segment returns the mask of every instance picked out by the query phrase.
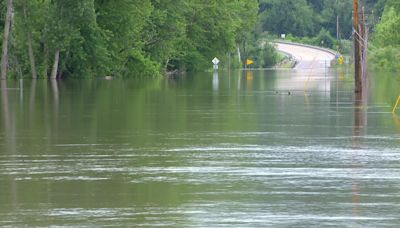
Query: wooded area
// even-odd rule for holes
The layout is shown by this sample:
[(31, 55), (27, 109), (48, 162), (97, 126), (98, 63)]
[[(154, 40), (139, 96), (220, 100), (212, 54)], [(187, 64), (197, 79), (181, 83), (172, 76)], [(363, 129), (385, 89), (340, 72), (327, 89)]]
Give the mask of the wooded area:
[[(3, 59), (7, 60), (8, 77), (25, 77), (29, 75), (42, 78), (114, 76), (143, 76), (158, 75), (168, 71), (181, 71), (204, 69), (214, 56), (225, 56), (227, 52), (235, 50), (237, 46), (244, 41), (244, 36), (252, 30), (256, 21), (258, 5), (256, 1), (241, 0), (235, 1), (226, 0), (216, 1), (188, 0), (121, 0), (117, 1), (91, 0), (84, 1), (78, 0), (43, 0), (11, 0), (1, 2), (1, 26), (9, 25), (11, 36), (4, 38), (8, 57)], [(5, 23), (7, 9), (13, 12), (11, 23)]]
[[(169, 72), (176, 72), (206, 70), (211, 65), (210, 60), (217, 56), (225, 63), (230, 59), (232, 65), (241, 66), (237, 59), (238, 48), (243, 59), (249, 57), (259, 60), (259, 67), (269, 66), (277, 62), (273, 47), (260, 45), (260, 39), (264, 37), (277, 37), (282, 33), (306, 39), (313, 44), (325, 46), (336, 49), (338, 45), (337, 39), (352, 40), (352, 0), (234, 0), (209, 1), (195, 0), (121, 0), (117, 1), (95, 0), (82, 1), (78, 0), (9, 0), (0, 2), (0, 19), (2, 48), (2, 77), (62, 78), (71, 77), (102, 77), (109, 75), (117, 77), (148, 76), (160, 75)], [(373, 33), (373, 44), (371, 48), (371, 60), (376, 66), (392, 70), (399, 70), (399, 64), (395, 60), (400, 57), (400, 38), (398, 33), (400, 25), (400, 3), (395, 0), (362, 0), (368, 15), (368, 25)]]
[(373, 45), (370, 45), (370, 62), (372, 63), (373, 67), (390, 71), (400, 71), (400, 63), (398, 60), (400, 57), (400, 1), (396, 0), (387, 0), (386, 6), (385, 8), (379, 24), (377, 25), (373, 34)]

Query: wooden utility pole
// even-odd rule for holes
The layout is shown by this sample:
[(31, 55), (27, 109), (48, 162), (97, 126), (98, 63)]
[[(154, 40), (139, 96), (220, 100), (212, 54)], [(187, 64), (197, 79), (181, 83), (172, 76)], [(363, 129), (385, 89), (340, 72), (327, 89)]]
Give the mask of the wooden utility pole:
[(13, 0), (7, 0), (7, 10), (5, 23), (4, 32), (3, 45), (2, 49), (1, 66), (1, 80), (5, 80), (7, 78), (8, 58), (8, 47), (11, 23), (12, 13)]
[(361, 59), (361, 51), (360, 47), (361, 42), (360, 41), (361, 39), (360, 35), (362, 32), (360, 28), (359, 17), (359, 1), (357, 0), (353, 0), (353, 4), (354, 22), (353, 26), (354, 28), (354, 53), (355, 73), (355, 93), (362, 93), (363, 86), (362, 83), (362, 71), (361, 66), (362, 68)]
[(337, 47), (337, 51), (339, 54), (340, 48), (340, 43), (339, 28), (339, 16), (337, 16), (336, 25), (336, 30), (337, 34), (336, 32), (338, 44)]

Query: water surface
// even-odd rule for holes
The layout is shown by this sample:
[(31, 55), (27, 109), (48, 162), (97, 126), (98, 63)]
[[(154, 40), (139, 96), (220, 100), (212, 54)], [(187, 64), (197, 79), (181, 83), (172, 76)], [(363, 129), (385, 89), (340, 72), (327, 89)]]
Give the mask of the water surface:
[(287, 70), (270, 71), (210, 73), (173, 78), (121, 80), (69, 80), (56, 82), (38, 81), (10, 81), (1, 88), (0, 161), (0, 226), (19, 227), (53, 226), (66, 227), (158, 227), (310, 227), (314, 226), (369, 227), (400, 226), (400, 118), (391, 114), (391, 107), (399, 94), (399, 80), (392, 75), (383, 74), (370, 79), (369, 98), (361, 102), (354, 97), (352, 75), (344, 70), (317, 72), (307, 71), (299, 72)]

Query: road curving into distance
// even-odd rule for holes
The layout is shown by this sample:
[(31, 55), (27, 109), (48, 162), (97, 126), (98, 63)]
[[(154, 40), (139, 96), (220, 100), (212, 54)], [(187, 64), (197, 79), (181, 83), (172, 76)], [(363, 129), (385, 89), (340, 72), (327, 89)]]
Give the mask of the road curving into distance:
[(335, 59), (335, 53), (332, 51), (316, 47), (306, 45), (291, 43), (280, 42), (276, 42), (275, 45), (278, 51), (283, 52), (292, 56), (297, 62), (294, 69), (299, 70), (313, 69), (313, 70), (330, 68), (331, 61)]

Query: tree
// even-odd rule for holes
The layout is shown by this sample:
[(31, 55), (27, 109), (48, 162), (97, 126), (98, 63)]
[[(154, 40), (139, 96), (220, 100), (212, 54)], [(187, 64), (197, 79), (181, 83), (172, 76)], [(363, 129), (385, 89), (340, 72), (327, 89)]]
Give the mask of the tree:
[(210, 60), (216, 56), (225, 56), (226, 53), (234, 51), (238, 42), (241, 42), (246, 39), (245, 33), (251, 33), (254, 29), (258, 7), (256, 1), (247, 1), (243, 0), (237, 1), (224, 0), (218, 1), (206, 2), (198, 0), (193, 0), (189, 11), (187, 15), (188, 21), (187, 35), (188, 39), (188, 51), (184, 62), (188, 69), (195, 70), (203, 69), (210, 64)]
[(7, 11), (5, 20), (4, 31), (4, 36), (2, 45), (2, 49), (1, 68), (1, 80), (5, 80), (7, 77), (8, 59), (8, 55), (9, 41), (10, 33), (11, 21), (13, 4), (13, 0), (8, 0), (7, 3)]
[(261, 0), (261, 2), (264, 6), (264, 11), (260, 12), (260, 22), (264, 31), (268, 31), (273, 33), (277, 35), (282, 34), (292, 34), (296, 36), (304, 36), (313, 35), (318, 29), (315, 27), (317, 18), (313, 10), (308, 3), (304, 0), (299, 0), (295, 1), (289, 0)]
[[(32, 78), (87, 77), (111, 75), (118, 76), (149, 75), (158, 75), (163, 72), (174, 70), (201, 70), (208, 68), (210, 59), (216, 56), (222, 57), (234, 50), (237, 45), (243, 43), (254, 28), (258, 6), (257, 0), (214, 1), (188, 0), (121, 0), (117, 1), (95, 0), (16, 0), (14, 6), (13, 23), (12, 57), (9, 65), (10, 71), (9, 75), (18, 71), (22, 76), (30, 73)], [(0, 9), (6, 9), (6, 4), (3, 0), (0, 4)], [(6, 21), (2, 16), (0, 22), (9, 25)], [(3, 44), (10, 46), (7, 39)]]
[[(62, 0), (56, 0), (51, 7), (50, 20), (47, 25), (48, 31), (45, 35), (45, 39), (49, 46), (49, 50), (54, 53), (54, 62), (51, 78), (55, 78), (58, 71), (58, 75), (86, 77), (87, 75), (100, 74), (104, 72), (108, 61), (107, 56), (107, 51), (105, 45), (105, 38), (101, 30), (96, 21), (95, 7), (94, 0), (83, 1), (77, 0), (64, 1)], [(59, 70), (57, 63), (60, 59)]]
[(400, 36), (398, 32), (400, 28), (400, 12), (399, 14), (400, 4), (396, 1), (388, 1), (385, 8), (382, 18), (379, 24), (377, 25), (375, 34), (373, 36), (373, 45), (370, 51), (370, 61), (374, 67), (392, 71), (400, 71), (400, 65), (397, 60), (399, 59), (400, 55)]
[[(5, 21), (6, 9), (6, 1), (0, 1), (0, 34), (3, 34)], [(1, 41), (3, 37), (0, 37), (0, 41)]]
[(161, 1), (155, 0), (151, 0), (154, 9), (150, 16), (148, 25), (144, 29), (143, 37), (144, 45), (144, 51), (149, 54), (151, 59), (156, 62), (161, 63), (164, 71), (170, 71), (179, 69), (181, 67), (179, 63), (182, 57), (186, 56), (186, 47), (187, 38), (186, 34), (187, 22), (185, 16), (189, 9), (189, 5), (187, 1), (181, 0), (165, 0)]
[(28, 23), (30, 22), (28, 14), (28, 10), (29, 6), (28, 5), (27, 0), (22, 0), (23, 15), (24, 21), (25, 26), (24, 27), (26, 35), (27, 41), (29, 58), (30, 62), (32, 78), (35, 79), (37, 78), (36, 64), (33, 47), (32, 33), (30, 24)]
[(159, 68), (158, 64), (150, 59), (143, 49), (145, 45), (144, 36), (144, 29), (148, 24), (150, 16), (153, 10), (153, 7), (150, 0), (121, 0), (116, 2), (104, 0), (96, 0), (95, 5), (98, 25), (105, 36), (106, 40), (106, 47), (109, 58), (108, 64), (111, 74), (126, 76), (131, 76), (140, 73), (144, 75), (153, 75), (159, 73)]
[(400, 30), (400, 15), (394, 6), (390, 6), (385, 9), (385, 10), (380, 24), (377, 26), (375, 36), (374, 35), (375, 42), (378, 46), (382, 47), (389, 46), (394, 46), (392, 45), (400, 46), (400, 35), (398, 31)]

